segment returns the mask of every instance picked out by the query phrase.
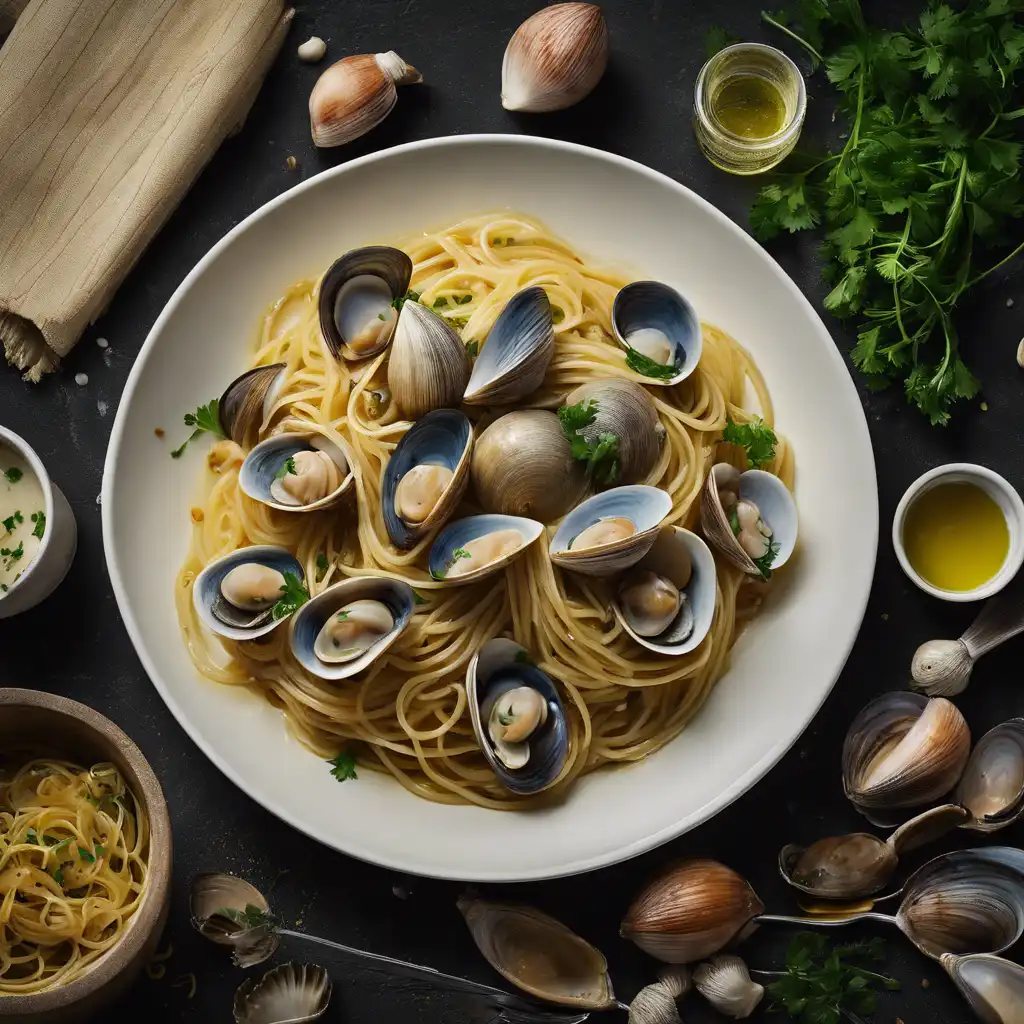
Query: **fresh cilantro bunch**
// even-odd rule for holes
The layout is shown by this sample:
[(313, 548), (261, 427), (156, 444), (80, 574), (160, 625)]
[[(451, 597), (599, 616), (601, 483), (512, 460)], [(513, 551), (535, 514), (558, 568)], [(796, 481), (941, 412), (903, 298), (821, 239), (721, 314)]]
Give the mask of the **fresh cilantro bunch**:
[(901, 381), (908, 400), (935, 424), (947, 424), (953, 402), (973, 398), (981, 387), (961, 356), (954, 309), (967, 291), (1024, 249), (1019, 219), (1024, 210), (1021, 168), (1024, 102), (1024, 0), (981, 0), (956, 6), (931, 2), (913, 27), (894, 32), (867, 25), (858, 0), (801, 0), (791, 25), (779, 16), (763, 16), (808, 50), (837, 89), (839, 110), (849, 124), (844, 148), (819, 160), (798, 159), (759, 192), (750, 214), (755, 236), (764, 241), (778, 234), (821, 227), (827, 279), (832, 286), (824, 305), (839, 317), (855, 319), (859, 338), (851, 356), (873, 389)]
[(598, 402), (593, 399), (585, 399), (573, 405), (564, 405), (558, 409), (558, 416), (564, 433), (571, 445), (573, 458), (585, 463), (587, 472), (599, 486), (610, 486), (620, 477), (619, 448), (619, 439), (616, 434), (606, 431), (591, 432), (585, 436), (584, 430), (595, 423), (598, 415)]
[(786, 970), (778, 980), (768, 985), (767, 990), (772, 999), (771, 1011), (783, 1011), (800, 1024), (837, 1024), (846, 1012), (870, 1015), (877, 1007), (877, 987), (895, 991), (901, 985), (894, 979), (868, 969), (862, 965), (884, 960), (884, 941), (879, 937), (870, 941), (831, 947), (823, 935), (804, 932), (794, 936), (787, 951)]

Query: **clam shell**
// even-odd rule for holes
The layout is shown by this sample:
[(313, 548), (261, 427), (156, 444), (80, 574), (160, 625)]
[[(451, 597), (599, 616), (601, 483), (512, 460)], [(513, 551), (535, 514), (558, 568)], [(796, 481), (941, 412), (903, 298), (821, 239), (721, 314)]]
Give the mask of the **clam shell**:
[(280, 393), (286, 375), (287, 363), (277, 363), (266, 366), (259, 366), (239, 376), (226, 388), (219, 401), (218, 412), (222, 432), (242, 447), (249, 438), (255, 436)]
[[(403, 436), (389, 459), (382, 482), (382, 513), (389, 536), (396, 546), (403, 549), (411, 548), (419, 538), (444, 524), (456, 509), (469, 481), (470, 459), (473, 447), (472, 425), (466, 416), (457, 410), (442, 409), (430, 412), (420, 420)], [(395, 497), (400, 480), (414, 467), (423, 464), (444, 466), (453, 472), (453, 479), (426, 520), (418, 524), (406, 524), (395, 511)]]
[(596, 402), (596, 415), (594, 421), (578, 433), (588, 441), (596, 441), (601, 433), (613, 433), (619, 440), (619, 483), (628, 484), (644, 481), (658, 461), (665, 433), (650, 393), (642, 386), (632, 381), (619, 379), (608, 379), (589, 382), (576, 388), (565, 397), (564, 404), (569, 406), (586, 401)]
[(1024, 966), (991, 954), (971, 954), (962, 956), (946, 953), (941, 956), (940, 961), (954, 983), (983, 1024), (1020, 1024), (1024, 997)]
[[(279, 511), (302, 513), (328, 508), (338, 503), (355, 483), (351, 467), (353, 461), (344, 445), (320, 433), (278, 433), (257, 445), (247, 454), (239, 472), (239, 488), (250, 498)], [(304, 505), (289, 505), (276, 501), (271, 492), (271, 486), (287, 460), (299, 451), (320, 450), (326, 452), (342, 470), (342, 481), (334, 491), (315, 502)]]
[(598, 1011), (617, 1007), (605, 957), (595, 948), (558, 921), (532, 907), (487, 902), (463, 897), (458, 900), (458, 906), (480, 951), (495, 970), (514, 986), (547, 1003)]
[[(527, 795), (539, 792), (554, 783), (560, 776), (569, 752), (569, 738), (563, 702), (553, 681), (542, 671), (530, 663), (527, 650), (513, 641), (501, 637), (485, 642), (470, 661), (466, 675), (467, 698), (475, 735), (482, 752), (501, 784), (514, 793)], [(485, 726), (494, 702), (500, 695), (517, 685), (528, 685), (540, 692), (548, 701), (548, 719), (530, 738), (530, 758), (522, 769), (510, 770), (495, 755)], [(489, 686), (490, 681), (498, 672), (513, 667), (521, 669), (520, 680), (498, 688)]]
[[(544, 531), (544, 524), (522, 517), (486, 514), (464, 518), (450, 523), (438, 536), (431, 547), (428, 559), (428, 568), (434, 579), (446, 579), (449, 584), (455, 586), (478, 581), (500, 571), (525, 552), (528, 547), (539, 539)], [(518, 549), (475, 571), (447, 579), (446, 575), (448, 567), (452, 564), (456, 550), (477, 539), (491, 533), (508, 529), (516, 530), (523, 538), (523, 545)]]
[[(414, 611), (415, 599), (412, 589), (405, 582), (383, 577), (366, 576), (349, 578), (331, 586), (302, 606), (292, 618), (289, 635), (290, 648), (294, 656), (307, 671), (320, 678), (328, 680), (339, 680), (351, 677), (366, 669), (395, 642), (408, 624)], [(314, 651), (316, 639), (329, 617), (342, 607), (360, 599), (370, 599), (379, 601), (386, 605), (394, 618), (394, 628), (354, 660), (344, 662), (328, 663), (318, 658)]]
[[(773, 531), (772, 541), (780, 546), (771, 568), (772, 572), (785, 564), (795, 549), (798, 531), (798, 513), (792, 496), (783, 482), (772, 474), (759, 470), (748, 470), (740, 475), (739, 490), (740, 498), (752, 501), (758, 506), (764, 520)], [(762, 578), (761, 572), (740, 545), (733, 533), (719, 496), (719, 484), (723, 476), (733, 472), (733, 468), (725, 464), (717, 464), (708, 475), (701, 496), (701, 525), (706, 538), (730, 563), (751, 576)]]
[[(712, 552), (700, 537), (681, 527), (667, 526), (660, 530), (652, 547), (633, 568), (650, 570), (674, 582), (686, 599), (675, 620), (659, 635), (652, 637), (642, 636), (635, 632), (624, 614), (617, 596), (611, 605), (618, 620), (633, 639), (644, 647), (661, 654), (676, 656), (691, 652), (703, 641), (710, 629), (714, 615), (717, 587), (717, 570)], [(691, 571), (689, 581), (684, 587), (679, 585), (685, 575), (681, 571), (680, 550), (688, 554)]]
[[(248, 562), (257, 562), (274, 568), (282, 573), (291, 572), (304, 582), (304, 574), (301, 564), (287, 549), (272, 545), (256, 545), (241, 548), (208, 564), (196, 577), (192, 586), (193, 605), (203, 624), (215, 634), (234, 640), (251, 640), (269, 633), (283, 623), (285, 619), (274, 619), (270, 608), (256, 613), (235, 609), (224, 601), (221, 592), (221, 584), (225, 576), (234, 568)], [(215, 607), (224, 618), (219, 618), (214, 611)]]
[(459, 406), (470, 375), (469, 357), (460, 338), (446, 322), (421, 303), (409, 300), (404, 303), (394, 334), (388, 365), (388, 383), (394, 400), (406, 418), (418, 419), (432, 410)]
[(504, 415), (493, 422), (476, 439), (471, 464), (471, 476), (476, 494), (483, 508), (489, 512), (532, 518), (547, 523), (559, 518), (582, 499), (589, 486), (583, 463), (573, 457), (571, 448), (556, 414), (542, 410), (518, 410)]
[(235, 1024), (306, 1024), (322, 1017), (328, 1008), (332, 993), (332, 984), (326, 971), (319, 965), (288, 963), (268, 971), (259, 981), (248, 979), (237, 990), (233, 1006)]
[(652, 328), (661, 331), (670, 341), (677, 372), (668, 379), (649, 377), (646, 382), (653, 386), (668, 386), (676, 384), (687, 378), (697, 366), (702, 352), (702, 334), (699, 320), (691, 305), (679, 292), (665, 284), (653, 281), (639, 281), (626, 286), (619, 291), (613, 303), (612, 316), (613, 331), (619, 344), (628, 351), (632, 347), (628, 339), (635, 331)]
[(980, 832), (994, 832), (1019, 820), (1024, 812), (1024, 718), (1015, 718), (993, 728), (977, 742), (955, 792), (954, 799), (968, 809), (973, 819), (963, 827)]
[[(189, 909), (192, 926), (203, 936), (216, 944), (231, 947), (236, 965), (243, 967), (253, 966), (271, 957), (277, 948), (279, 939), (271, 919), (269, 905), (262, 893), (243, 879), (224, 873), (206, 873), (198, 875), (192, 880), (189, 890)], [(255, 908), (265, 916), (263, 922), (255, 925), (230, 916), (230, 911), (240, 916), (250, 908)]]
[(854, 833), (849, 835), (829, 837), (818, 841), (806, 848), (793, 844), (785, 846), (779, 853), (779, 871), (785, 881), (798, 890), (820, 899), (852, 900), (879, 892), (885, 887), (898, 865), (898, 858), (894, 850), (884, 840), (867, 833)]
[[(348, 346), (342, 327), (346, 320), (346, 303), (357, 302), (366, 310), (366, 320), (388, 308), (392, 300), (407, 293), (412, 273), (412, 263), (407, 254), (395, 248), (384, 246), (370, 246), (350, 251), (336, 261), (326, 272), (320, 286), (319, 299), (319, 315), (321, 332), (334, 357), (355, 360), (369, 358), (381, 351), (391, 339), (392, 334), (384, 332), (378, 345), (371, 350), (355, 353)], [(345, 286), (359, 278), (375, 279), (380, 282), (379, 288), (372, 287), (372, 280), (365, 281), (366, 288), (352, 287), (345, 291)]]
[[(553, 537), (549, 550), (551, 560), (560, 567), (586, 575), (609, 576), (633, 566), (642, 559), (653, 546), (658, 536), (658, 528), (673, 506), (671, 497), (662, 489), (641, 485), (629, 485), (608, 490), (586, 500), (567, 515)], [(602, 520), (617, 517), (625, 518), (633, 522), (636, 532), (630, 537), (615, 543), (573, 551), (571, 542), (586, 529)]]
[(554, 352), (554, 334), (550, 302), (543, 288), (536, 286), (521, 290), (509, 300), (488, 334), (473, 367), (463, 399), (466, 404), (483, 405), (511, 403), (526, 397), (541, 385)]

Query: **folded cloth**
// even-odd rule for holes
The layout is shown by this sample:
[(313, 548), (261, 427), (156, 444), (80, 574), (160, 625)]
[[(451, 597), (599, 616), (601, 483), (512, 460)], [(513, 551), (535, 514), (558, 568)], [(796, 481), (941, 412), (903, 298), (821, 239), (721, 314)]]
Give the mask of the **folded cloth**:
[(30, 0), (0, 51), (0, 337), (8, 360), (35, 381), (54, 368), (106, 306), (117, 287), (226, 136), (241, 125), (280, 46), (294, 12), (280, 0)]

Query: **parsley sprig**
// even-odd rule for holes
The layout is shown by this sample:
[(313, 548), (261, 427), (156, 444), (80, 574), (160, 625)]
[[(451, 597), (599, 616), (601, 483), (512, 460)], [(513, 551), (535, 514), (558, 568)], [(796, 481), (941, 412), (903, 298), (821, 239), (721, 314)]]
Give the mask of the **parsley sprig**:
[(780, 544), (770, 539), (768, 548), (764, 555), (757, 559), (752, 559), (753, 563), (758, 569), (765, 582), (771, 578), (772, 570), (771, 568), (780, 550)]
[(629, 348), (626, 355), (626, 365), (635, 372), (652, 378), (668, 380), (676, 374), (679, 368), (675, 363), (663, 364), (651, 359), (634, 348)]
[(310, 599), (309, 592), (298, 575), (287, 570), (284, 574), (285, 584), (281, 587), (282, 597), (273, 605), (272, 614), (274, 620), (278, 620), (289, 616)]
[(283, 463), (275, 475), (275, 480), (281, 480), (287, 475), (297, 475), (294, 457), (288, 457)]
[(188, 445), (203, 433), (207, 432), (219, 437), (226, 437), (221, 425), (219, 414), (219, 399), (213, 399), (208, 404), (198, 407), (195, 412), (185, 414), (183, 419), (186, 426), (194, 428), (190, 435), (181, 446), (171, 452), (171, 457), (176, 459), (181, 457)]
[(609, 486), (617, 480), (620, 474), (619, 449), (619, 439), (617, 435), (606, 431), (590, 432), (589, 437), (582, 432), (594, 424), (598, 415), (598, 402), (593, 399), (584, 399), (577, 403), (560, 407), (558, 413), (563, 432), (570, 443), (573, 457), (585, 463), (587, 473), (599, 486)]
[(846, 1012), (869, 1015), (876, 1009), (878, 1000), (877, 989), (897, 990), (901, 986), (895, 979), (868, 969), (863, 964), (884, 961), (886, 947), (881, 939), (830, 947), (824, 936), (811, 933), (800, 933), (793, 938), (787, 951), (786, 970), (781, 978), (767, 986), (774, 1011), (784, 1011), (799, 1024), (836, 1024)]
[(332, 766), (330, 774), (339, 782), (358, 779), (356, 757), (347, 750), (343, 750), (335, 758), (325, 762)]
[(759, 418), (755, 418), (752, 422), (743, 424), (728, 420), (723, 433), (723, 441), (745, 448), (750, 466), (758, 469), (774, 460), (777, 438), (773, 430)]
[(947, 424), (954, 402), (974, 398), (981, 386), (962, 358), (954, 311), (965, 294), (1024, 249), (1019, 226), (1024, 204), (1018, 119), (1024, 116), (1024, 29), (1015, 0), (988, 0), (956, 9), (944, 3), (928, 5), (914, 28), (892, 32), (866, 24), (858, 0), (801, 0), (791, 26), (781, 16), (763, 16), (823, 64), (827, 78), (839, 91), (838, 106), (850, 127), (843, 148), (820, 159), (791, 161), (789, 170), (761, 189), (751, 211), (751, 224), (759, 240), (821, 226), (827, 279), (832, 286), (824, 305), (839, 317), (854, 319), (859, 337), (851, 358), (873, 389), (901, 382), (908, 400), (936, 425)]

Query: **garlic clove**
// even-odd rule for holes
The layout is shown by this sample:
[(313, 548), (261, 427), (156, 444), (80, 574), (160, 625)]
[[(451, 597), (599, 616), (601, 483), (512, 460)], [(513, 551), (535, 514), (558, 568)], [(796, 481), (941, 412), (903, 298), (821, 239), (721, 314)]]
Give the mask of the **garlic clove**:
[(665, 969), (661, 972), (659, 981), (642, 989), (632, 1001), (629, 1006), (628, 1024), (682, 1024), (676, 1001), (690, 988), (690, 976), (687, 968), (681, 965)]
[(572, 2), (553, 5), (536, 13), (520, 25), (507, 46), (502, 65), (502, 104), (507, 110), (537, 113), (561, 110), (572, 106), (590, 93), (604, 74), (608, 58), (608, 36), (607, 25), (600, 8), (593, 4)]
[(736, 1019), (742, 1019), (750, 1016), (763, 998), (765, 987), (753, 981), (743, 960), (736, 955), (721, 955), (697, 966), (693, 973), (694, 987), (721, 1013)]
[(313, 36), (297, 47), (297, 54), (302, 61), (310, 63), (315, 63), (321, 60), (324, 56), (326, 52), (326, 44), (324, 40), (318, 37)]
[(311, 130), (314, 143), (321, 148), (343, 145), (363, 135), (385, 119), (397, 101), (397, 85), (422, 83), (422, 75), (392, 50), (385, 53), (357, 55), (342, 59), (325, 70), (312, 90), (309, 102)]

